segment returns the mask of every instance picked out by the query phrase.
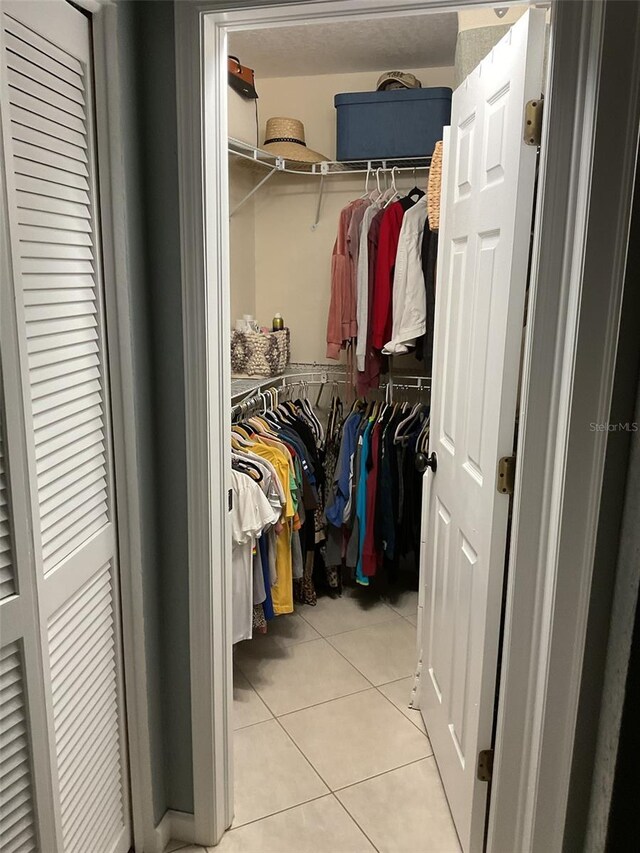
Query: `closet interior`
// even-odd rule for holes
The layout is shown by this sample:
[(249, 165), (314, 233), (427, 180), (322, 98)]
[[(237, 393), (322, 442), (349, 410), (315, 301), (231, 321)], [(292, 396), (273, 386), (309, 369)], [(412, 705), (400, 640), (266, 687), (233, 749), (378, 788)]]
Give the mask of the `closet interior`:
[[(460, 15), (452, 12), (230, 32), (229, 37), (229, 208), (232, 381), (232, 483), (235, 800), (235, 828), (391, 771), (428, 779), (441, 850), (459, 849), (422, 718), (411, 706), (416, 661), (422, 477), (427, 464), (442, 137), (453, 89), (487, 52), (486, 39), (476, 46), (470, 37), (460, 51)], [(498, 41), (509, 24), (485, 9), (483, 19)], [(289, 782), (273, 783), (272, 764), (284, 754)], [(348, 750), (362, 739), (362, 721), (369, 732), (362, 747), (352, 756)]]

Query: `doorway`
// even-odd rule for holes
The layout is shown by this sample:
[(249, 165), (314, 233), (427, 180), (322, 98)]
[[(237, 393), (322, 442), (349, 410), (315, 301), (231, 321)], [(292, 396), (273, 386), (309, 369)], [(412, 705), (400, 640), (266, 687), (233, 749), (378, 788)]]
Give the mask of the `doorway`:
[[(513, 448), (517, 370), (505, 378), (504, 397), (508, 402), (504, 410), (490, 406), (481, 390), (491, 385), (482, 376), (488, 362), (501, 374), (505, 358), (512, 365), (519, 365), (536, 155), (535, 147), (521, 154), (525, 103), (528, 97), (539, 99), (542, 92), (542, 59), (544, 50), (544, 12), (531, 12), (492, 52), (491, 63), (500, 70), (492, 76), (488, 59), (481, 86), (494, 86), (481, 96), (474, 76), (462, 81), (461, 89), (471, 91), (468, 101), (456, 106), (459, 93), (454, 96), (454, 120), (458, 122), (451, 143), (454, 150), (445, 153), (442, 209), (448, 211), (448, 192), (457, 198), (468, 196), (477, 221), (467, 219), (467, 227), (474, 229), (466, 254), (459, 246), (450, 258), (448, 253), (451, 239), (444, 223), (445, 232), (433, 237), (432, 269), (443, 263), (447, 275), (439, 271), (435, 309), (436, 342), (439, 334), (442, 340), (432, 357), (441, 375), (430, 372), (432, 353), (422, 353), (422, 361), (408, 360), (417, 376), (407, 377), (401, 367), (403, 359), (393, 357), (387, 381), (384, 369), (381, 377), (367, 387), (367, 396), (373, 399), (383, 387), (387, 403), (368, 410), (362, 424), (368, 419), (374, 427), (359, 427), (350, 464), (354, 471), (354, 496), (364, 480), (368, 518), (376, 513), (375, 475), (367, 474), (355, 445), (364, 444), (363, 460), (368, 453), (374, 471), (388, 429), (385, 418), (399, 416), (393, 430), (406, 421), (416, 426), (410, 459), (405, 453), (394, 478), (401, 481), (406, 500), (399, 513), (391, 504), (399, 501), (390, 495), (390, 512), (397, 522), (391, 534), (399, 541), (398, 552), (409, 559), (406, 574), (413, 580), (413, 595), (398, 586), (399, 565), (385, 559), (393, 552), (380, 544), (378, 567), (366, 574), (360, 566), (366, 563), (364, 535), (351, 565), (351, 586), (347, 585), (340, 598), (341, 585), (330, 587), (327, 595), (316, 598), (316, 588), (321, 584), (316, 559), (319, 552), (327, 569), (326, 556), (331, 548), (331, 533), (328, 529), (326, 545), (306, 551), (303, 537), (299, 595), (296, 594), (294, 553), (293, 597), (282, 603), (279, 576), (270, 593), (266, 580), (269, 609), (254, 591), (253, 632), (251, 602), (245, 604), (249, 580), (245, 579), (242, 591), (239, 591), (238, 573), (248, 571), (246, 558), (241, 566), (240, 550), (257, 548), (257, 541), (234, 537), (231, 585), (234, 604), (231, 628), (237, 654), (233, 671), (244, 722), (239, 720), (233, 742), (237, 745), (234, 828), (265, 818), (266, 827), (271, 813), (292, 810), (292, 819), (304, 814), (306, 803), (332, 793), (342, 802), (357, 801), (369, 787), (385, 785), (395, 790), (395, 776), (410, 773), (406, 766), (416, 763), (421, 782), (411, 786), (424, 807), (409, 809), (404, 825), (412, 824), (410, 818), (422, 813), (424, 826), (437, 826), (442, 836), (429, 841), (436, 848), (458, 849), (442, 790), (433, 792), (433, 779), (438, 780), (437, 760), (452, 766), (442, 734), (449, 724), (432, 717), (440, 752), (433, 759), (423, 722), (417, 718), (422, 740), (410, 730), (402, 716), (416, 713), (424, 681), (413, 681), (419, 669), (416, 649), (428, 656), (428, 672), (436, 685), (441, 706), (446, 681), (435, 677), (432, 665), (455, 668), (462, 643), (471, 644), (470, 634), (489, 635), (487, 660), (465, 661), (466, 673), (459, 685), (451, 688), (462, 695), (454, 701), (454, 697), (445, 697), (451, 713), (451, 702), (462, 716), (455, 729), (459, 762), (465, 769), (466, 782), (450, 773), (445, 795), (455, 804), (454, 817), (465, 850), (481, 850), (483, 839), (488, 779), (478, 780), (475, 776), (476, 755), (491, 744), (508, 499), (490, 499), (495, 485), (487, 473), (495, 448), (489, 450), (493, 429), (506, 456)], [(416, 201), (410, 197), (424, 195), (418, 186), (416, 174), (421, 169), (426, 191), (433, 144), (421, 162), (418, 157), (411, 163), (390, 158), (391, 163), (350, 163), (345, 156), (334, 171), (331, 156), (316, 154), (315, 148), (334, 151), (325, 113), (318, 120), (310, 105), (323, 105), (322, 85), (343, 87), (337, 91), (362, 88), (362, 82), (337, 80), (334, 75), (300, 76), (295, 67), (295, 53), (288, 68), (277, 47), (297, 40), (307, 65), (313, 68), (315, 59), (311, 45), (318, 42), (332, 43), (339, 37), (348, 38), (357, 56), (359, 43), (370, 43), (371, 34), (380, 24), (376, 19), (353, 21), (350, 37), (347, 32), (350, 22), (307, 22), (303, 28), (262, 29), (253, 34), (248, 26), (229, 33), (227, 50), (251, 63), (252, 47), (259, 57), (277, 57), (280, 78), (267, 74), (262, 81), (264, 106), (257, 105), (258, 129), (252, 126), (254, 102), (244, 124), (245, 139), (232, 138), (230, 145), (229, 189), (231, 194), (228, 253), (231, 277), (230, 303), (234, 320), (250, 324), (254, 312), (265, 325), (267, 312), (286, 305), (289, 313), (293, 369), (301, 370), (305, 363), (317, 370), (334, 371), (324, 364), (338, 354), (324, 319), (330, 301), (322, 261), (328, 270), (337, 220), (358, 206), (354, 188), (346, 182), (359, 170), (365, 180), (364, 195), (361, 182), (357, 184), (361, 221), (366, 219), (361, 210), (370, 202), (381, 208), (378, 220), (387, 223), (384, 211), (393, 203), (404, 211), (416, 204), (410, 216), (405, 213), (406, 222), (417, 213), (425, 223), (427, 198)], [(473, 422), (465, 424), (468, 460), (473, 460), (474, 483), (484, 479), (486, 494), (480, 503), (488, 507), (488, 518), (479, 526), (489, 529), (498, 524), (493, 542), (487, 544), (486, 552), (476, 542), (475, 552), (467, 535), (465, 554), (475, 554), (476, 575), (485, 572), (484, 563), (490, 558), (495, 566), (490, 599), (470, 589), (464, 595), (464, 583), (455, 575), (464, 574), (463, 566), (447, 572), (448, 562), (459, 563), (442, 540), (442, 532), (431, 518), (430, 490), (443, 509), (438, 517), (451, 513), (454, 504), (436, 490), (448, 475), (445, 467), (435, 479), (435, 464), (430, 474), (417, 476), (415, 464), (418, 451), (426, 458), (436, 445), (432, 436), (427, 446), (430, 410), (449, 422), (445, 431), (450, 446), (456, 433), (452, 419), (471, 417)], [(251, 381), (243, 378), (240, 428), (233, 430), (234, 467), (245, 476), (240, 487), (234, 473), (232, 525), (239, 521), (251, 466), (260, 454), (251, 438), (269, 421), (269, 440), (284, 438), (279, 428), (290, 429), (278, 415), (283, 400), (251, 395)], [(406, 51), (410, 46), (405, 33), (420, 31), (421, 24), (432, 34), (440, 32), (443, 41), (447, 16), (385, 19), (385, 48), (394, 43), (394, 27), (404, 28), (405, 38), (395, 38), (400, 62), (401, 46)], [(290, 793), (284, 783), (269, 785), (272, 763), (268, 756), (275, 739), (284, 754), (292, 744), (303, 754), (300, 766), (283, 772), (286, 779), (299, 779)], [(307, 127), (297, 133), (315, 134), (296, 162), (294, 130), (283, 132), (274, 127), (285, 119), (267, 119), (285, 104), (298, 115), (303, 114)], [(400, 739), (396, 744), (391, 734), (373, 752), (357, 721), (371, 714), (381, 716), (372, 728), (391, 732)], [(434, 590), (424, 619), (429, 645), (417, 636), (419, 575), (423, 588)], [(409, 73), (414, 81), (424, 77), (428, 83), (453, 82), (453, 69), (415, 69)], [(479, 697), (470, 698), (466, 691), (483, 690), (487, 706), (483, 724), (468, 724), (468, 708), (478, 707)], [(445, 639), (449, 631), (444, 625), (433, 629), (442, 608), (450, 608), (448, 619), (459, 625), (460, 642), (456, 646)], [(490, 189), (494, 196), (491, 208), (504, 206), (505, 222), (494, 222), (487, 207), (483, 215), (478, 209), (473, 192), (483, 192), (477, 197), (480, 208)], [(454, 602), (454, 589), (443, 590), (444, 600), (437, 602), (438, 583), (433, 576), (448, 573), (466, 608)], [(473, 387), (477, 390), (465, 392), (457, 385), (465, 373), (460, 364), (469, 360), (468, 376), (481, 367)], [(501, 280), (513, 288), (491, 302), (492, 276), (502, 267)], [(407, 389), (409, 379), (417, 379), (413, 404), (403, 411), (396, 395)], [(490, 622), (466, 632), (463, 626), (470, 624), (469, 612), (490, 612)], [(344, 421), (345, 434), (337, 442), (336, 455), (349, 452), (345, 448), (347, 434), (359, 414), (354, 412)], [(449, 284), (466, 276), (472, 283), (464, 301)], [(294, 375), (279, 382), (255, 382), (255, 389), (262, 392), (279, 383), (283, 389), (297, 383)], [(349, 342), (342, 342), (346, 350), (342, 371), (333, 375), (349, 386)], [(315, 472), (325, 437), (321, 427), (311, 455)], [(298, 399), (294, 419), (299, 415), (313, 430), (313, 420), (328, 413), (317, 410), (308, 420)], [(536, 22), (535, 57), (528, 48), (529, 20)], [(300, 229), (305, 207), (316, 214), (306, 229)], [(238, 331), (238, 340), (246, 348), (254, 329)], [(330, 404), (328, 448), (332, 438), (335, 393)], [(368, 177), (375, 166), (377, 186), (372, 193), (368, 193)], [(370, 286), (369, 299), (377, 300), (380, 287), (377, 269), (373, 291)], [(428, 800), (439, 803), (437, 815), (424, 812)], [(474, 354), (459, 351), (462, 341), (472, 340)], [(449, 228), (459, 228), (452, 220), (461, 215), (454, 204), (447, 215), (452, 218)], [(349, 544), (339, 572), (349, 574)], [(356, 511), (352, 523), (364, 527), (365, 512)], [(432, 383), (440, 395), (434, 407), (428, 396)], [(381, 582), (386, 588), (381, 596), (366, 597)], [(339, 768), (345, 755), (352, 773), (344, 775)], [(228, 113), (227, 127), (239, 125), (235, 112)], [(414, 827), (416, 835), (405, 842), (414, 845), (425, 828)], [(394, 443), (400, 444), (401, 427), (388, 446), (395, 455)], [(495, 306), (509, 305), (513, 291), (514, 304), (504, 315)], [(398, 191), (405, 170), (408, 196)], [(505, 418), (488, 427), (491, 411)], [(357, 538), (346, 521), (340, 534)], [(379, 187), (381, 175), (389, 173), (389, 187)], [(509, 44), (518, 42), (514, 60), (509, 59)], [(324, 500), (331, 503), (331, 483), (325, 486)], [(337, 743), (333, 760), (327, 746), (333, 739)], [(340, 235), (333, 248), (334, 259), (340, 254)], [(334, 716), (346, 716), (341, 725), (334, 729)], [(383, 59), (374, 76), (384, 79)], [(267, 544), (261, 554), (262, 565), (269, 559)], [(376, 326), (376, 308), (369, 315), (369, 324)], [(417, 341), (399, 350), (418, 350)], [(316, 542), (326, 536), (316, 525)], [(355, 383), (357, 391), (362, 372), (359, 364)], [(375, 350), (383, 350), (383, 338), (376, 340)], [(255, 791), (269, 790), (269, 796), (257, 797)], [(270, 148), (281, 160), (269, 161)], [(276, 620), (270, 621), (268, 610), (275, 608)], [(369, 234), (369, 258), (375, 257)], [(492, 351), (486, 336), (491, 325)], [(356, 96), (336, 95), (336, 102)], [(476, 248), (475, 234), (485, 235)], [(373, 526), (372, 539), (383, 534)], [(297, 531), (287, 533), (292, 538), (292, 551)], [(360, 815), (360, 825), (372, 816)], [(322, 51), (322, 62), (327, 63), (327, 51)], [(458, 406), (460, 414), (452, 413), (451, 406)], [(257, 772), (256, 765), (263, 768), (264, 778)], [(447, 340), (454, 342), (447, 355)], [(286, 143), (287, 153), (276, 146)], [(229, 96), (229, 103), (235, 108), (237, 102)], [(272, 169), (261, 176), (259, 168)], [(415, 477), (414, 493), (408, 488)], [(482, 105), (490, 104), (486, 117)], [(477, 127), (467, 116), (477, 117)], [(267, 519), (261, 539), (266, 539)], [(429, 88), (428, 91), (440, 93), (443, 89)], [(419, 794), (421, 786), (431, 794)], [(357, 352), (361, 342), (352, 341)], [(506, 91), (512, 100), (502, 100)], [(435, 256), (444, 247), (444, 257)], [(423, 515), (423, 533), (418, 526)], [(262, 127), (266, 123), (266, 130), (262, 141)], [(347, 391), (341, 404), (349, 400)]]
[[(215, 281), (218, 288), (220, 282), (219, 273), (224, 269), (218, 265), (226, 260), (224, 244), (228, 235), (225, 233), (226, 223), (219, 220), (220, 204), (226, 195), (225, 176), (224, 172), (207, 170), (205, 176), (205, 183), (208, 196), (211, 201), (216, 198), (216, 204), (207, 205), (207, 234), (222, 235), (222, 243), (215, 249), (208, 243), (209, 249), (207, 256), (209, 267), (210, 281)], [(207, 482), (202, 481), (201, 485), (209, 495), (211, 482), (215, 482), (215, 478), (209, 482), (208, 478), (214, 475), (219, 468), (221, 455), (225, 453), (225, 437), (224, 430), (219, 428), (220, 422), (213, 418), (206, 433), (208, 447), (214, 446), (219, 449), (215, 457), (211, 459), (211, 465), (207, 471)], [(245, 14), (245, 24), (247, 19), (264, 26), (274, 21), (280, 24), (287, 20), (300, 20), (304, 20), (308, 10), (300, 9), (293, 11), (290, 6), (287, 10), (283, 8), (271, 13), (260, 13), (253, 11)], [(223, 13), (221, 20), (216, 24), (212, 18), (210, 28), (207, 22), (207, 16), (203, 18), (205, 44), (224, 46), (224, 39), (220, 40), (222, 35), (221, 30), (225, 28), (229, 21), (229, 13)], [(202, 162), (196, 157), (190, 156), (197, 151), (197, 147), (191, 150), (185, 161), (185, 176), (187, 185), (192, 188), (200, 182), (199, 172)], [(218, 613), (219, 619), (211, 620), (211, 614), (204, 613), (203, 608), (193, 607), (193, 612), (197, 619), (216, 626), (211, 636), (215, 639), (218, 632), (227, 633), (230, 626), (224, 627), (224, 615)], [(224, 386), (229, 384), (229, 377), (227, 373), (227, 377), (220, 375), (209, 389), (208, 400), (214, 399), (216, 406), (225, 404)], [(221, 121), (224, 128), (224, 118), (220, 112), (219, 99), (208, 97), (203, 101), (212, 108), (206, 115), (211, 118), (212, 125), (219, 127)], [(572, 79), (578, 86), (580, 79), (579, 68), (577, 64), (571, 64), (576, 57), (558, 51), (555, 57), (556, 63), (561, 63), (564, 59), (570, 64)], [(197, 310), (198, 306), (205, 308), (202, 318), (206, 320), (208, 325), (216, 326), (217, 320), (208, 313), (208, 308), (201, 303), (198, 288), (193, 292), (197, 297), (193, 305), (186, 305), (187, 311), (191, 313)], [(499, 718), (498, 725), (499, 739), (508, 740), (507, 730), (520, 725), (520, 716), (506, 720)], [(185, 225), (191, 234), (190, 226), (196, 225), (195, 229), (196, 243), (197, 243), (199, 231), (197, 227), (199, 213), (193, 206), (186, 204)], [(556, 128), (565, 125), (562, 111), (555, 111), (553, 115), (558, 124), (550, 122), (546, 126), (546, 133), (554, 139), (554, 144), (559, 145), (559, 151), (562, 147), (555, 137)], [(198, 88), (192, 73), (195, 66), (194, 62), (187, 61), (185, 56), (185, 60), (180, 69), (180, 74), (186, 74), (185, 79), (190, 79), (193, 93), (197, 93)], [(221, 92), (226, 84), (226, 69), (221, 62), (213, 71), (217, 87), (216, 91)], [(602, 19), (587, 16), (580, 25), (586, 27), (585, 33), (596, 31), (603, 24)], [(200, 517), (194, 520), (192, 532), (198, 542), (204, 541), (195, 536), (200, 528), (204, 534), (205, 529), (211, 529), (209, 519)], [(561, 25), (559, 29), (561, 42), (565, 35), (568, 39), (569, 18), (565, 16), (569, 14), (566, 9), (559, 17)], [(500, 797), (495, 799), (492, 808), (495, 814), (501, 814), (501, 810), (505, 800), (509, 798), (509, 794), (504, 789), (500, 791)], [(192, 381), (191, 389), (196, 399), (200, 397), (202, 376), (187, 374)], [(203, 581), (209, 589), (211, 584), (216, 585), (221, 579), (214, 576), (207, 578), (196, 576), (198, 587), (202, 594), (203, 588)], [(197, 693), (193, 696), (197, 700), (198, 706), (194, 714), (194, 720), (198, 713), (205, 711), (207, 705), (211, 700)], [(187, 266), (191, 265), (196, 281), (201, 281), (198, 265), (200, 261), (198, 251), (192, 260), (186, 261)], [(202, 755), (202, 767), (205, 771), (207, 758), (211, 758), (219, 762), (224, 761), (224, 753), (218, 749), (209, 756)], [(201, 666), (212, 667), (217, 645), (214, 641), (208, 661), (200, 659)], [(507, 667), (507, 675), (509, 675), (514, 662), (510, 652), (519, 645), (510, 638), (509, 649), (509, 661)], [(207, 817), (204, 811), (200, 812), (202, 821), (210, 820), (214, 825), (216, 819), (211, 810), (211, 800), (209, 796), (208, 805), (209, 812)], [(546, 209), (539, 215), (543, 221), (549, 217), (554, 218), (558, 212), (554, 208)], [(216, 806), (218, 817), (223, 820), (225, 806), (223, 799), (217, 799)], [(224, 548), (220, 548), (219, 542), (214, 540), (210, 541), (209, 550), (205, 553), (211, 553), (210, 547), (219, 548), (219, 558), (225, 559)], [(215, 154), (216, 150), (212, 139), (209, 134), (205, 139), (208, 153)], [(202, 454), (203, 447), (199, 439), (190, 447), (198, 459), (197, 453)], [(187, 320), (187, 328), (198, 329), (199, 325), (195, 316), (189, 316)], [(564, 103), (565, 107), (571, 105), (582, 110), (584, 106), (582, 102), (569, 99)], [(527, 526), (527, 518), (518, 518), (518, 530), (521, 535)], [(530, 660), (525, 664), (529, 671), (535, 671), (539, 664), (539, 660)], [(344, 14), (344, 9), (338, 9), (338, 3), (329, 10), (325, 9), (326, 14)], [(489, 834), (502, 831), (498, 828), (500, 822), (499, 818), (495, 818)], [(196, 788), (196, 828), (198, 825), (199, 784)], [(518, 779), (523, 778), (526, 773), (523, 766), (515, 769)], [(539, 638), (535, 636), (534, 647), (534, 658), (537, 658), (539, 646)], [(211, 350), (207, 350), (207, 360), (215, 357)], [(529, 363), (527, 370), (529, 374), (534, 370), (533, 363)], [(216, 525), (216, 508), (212, 507), (214, 511), (212, 525)], [(193, 130), (198, 125), (191, 123), (191, 138), (193, 142)], [(228, 687), (231, 674), (227, 668), (226, 677)], [(528, 629), (528, 615), (525, 611), (523, 617)], [(584, 50), (589, 51), (587, 46), (581, 42), (580, 51)], [(580, 15), (587, 10), (582, 7), (575, 13)], [(195, 122), (195, 111), (189, 113), (191, 120)], [(216, 787), (216, 796), (220, 797), (222, 792)], [(211, 96), (213, 90), (209, 87), (204, 86)], [(562, 250), (563, 257), (567, 247), (563, 243)], [(227, 303), (224, 307), (227, 317), (229, 316)], [(509, 691), (505, 689), (505, 699), (510, 696)], [(196, 782), (198, 782), (199, 771), (196, 767)], [(506, 776), (501, 776), (502, 781), (506, 786)], [(576, 235), (576, 240), (581, 241), (584, 237)], [(206, 348), (207, 334), (202, 341)], [(518, 590), (519, 582), (514, 583), (514, 589)], [(220, 164), (219, 160), (208, 160), (209, 163), (214, 162)], [(533, 493), (528, 491), (527, 495), (537, 493), (537, 486)], [(186, 25), (188, 15), (185, 15), (183, 21)], [(534, 761), (532, 754), (526, 761)], [(224, 293), (220, 292), (221, 299), (225, 300)], [(543, 161), (543, 174), (547, 167)], [(569, 165), (571, 160), (566, 158), (565, 163)], [(522, 744), (524, 750), (528, 749), (527, 744)], [(204, 460), (206, 456), (200, 455), (200, 461)], [(182, 30), (179, 40), (184, 34), (186, 30)], [(224, 587), (216, 591), (224, 593)], [(510, 620), (514, 617), (512, 612), (508, 624), (508, 631)], [(529, 533), (535, 535), (535, 531), (530, 529)], [(505, 823), (501, 828), (508, 830)], [(518, 476), (515, 483), (518, 490)], [(216, 593), (213, 600), (219, 600)], [(539, 245), (534, 252), (540, 251)], [(507, 678), (510, 683), (515, 679)], [(518, 809), (522, 805), (523, 801), (518, 804)], [(208, 373), (210, 380), (213, 374)], [(218, 658), (218, 669), (221, 662)], [(230, 815), (227, 811), (227, 818), (230, 819)], [(529, 764), (530, 770), (534, 766)], [(508, 818), (505, 813), (503, 819)], [(225, 54), (223, 49), (220, 55)], [(553, 126), (552, 132), (548, 129)], [(206, 40), (208, 34), (210, 41)], [(223, 524), (222, 514), (220, 520)], [(191, 326), (191, 321), (196, 324)], [(529, 411), (526, 416), (531, 416)], [(194, 351), (198, 351), (196, 345)], [(203, 823), (203, 831), (206, 831)], [(219, 698), (224, 694), (220, 693)], [(219, 157), (221, 152), (217, 152)], [(216, 225), (220, 225), (219, 230)]]

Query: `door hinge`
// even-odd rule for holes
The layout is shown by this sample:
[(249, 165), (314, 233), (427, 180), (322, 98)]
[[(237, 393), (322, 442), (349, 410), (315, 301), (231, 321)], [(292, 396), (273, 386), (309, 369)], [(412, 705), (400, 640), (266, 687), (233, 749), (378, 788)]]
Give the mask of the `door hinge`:
[(493, 748), (479, 751), (477, 766), (477, 778), (479, 781), (490, 782), (492, 778), (494, 753)]
[(516, 456), (507, 456), (500, 459), (498, 463), (497, 487), (498, 493), (512, 495), (514, 491), (515, 478), (516, 460)]
[(530, 100), (525, 104), (524, 129), (523, 136), (525, 144), (532, 146), (540, 146), (541, 142), (541, 138), (543, 114), (543, 97)]

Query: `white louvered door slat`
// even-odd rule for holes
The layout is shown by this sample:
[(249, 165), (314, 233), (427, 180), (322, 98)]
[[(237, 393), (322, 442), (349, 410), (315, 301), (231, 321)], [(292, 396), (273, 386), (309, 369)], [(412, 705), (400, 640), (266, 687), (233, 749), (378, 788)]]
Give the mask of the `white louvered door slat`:
[[(0, 601), (16, 592), (14, 572), (14, 562), (12, 554), (11, 538), (9, 500), (5, 470), (5, 452), (3, 436), (4, 430), (3, 417), (0, 417)], [(0, 386), (0, 394), (2, 390)]]
[(31, 749), (28, 729), (23, 656), (20, 642), (14, 642), (3, 647), (0, 652), (0, 849), (5, 853), (35, 853), (38, 849), (33, 804)]
[[(61, 0), (24, 3), (8, 0), (2, 5), (3, 133), (16, 311), (15, 319), (25, 432), (29, 498), (33, 523), (33, 572), (40, 619), (36, 632), (40, 646), (54, 826), (42, 849), (71, 853), (125, 853), (131, 843), (120, 627), (118, 574), (105, 339), (91, 95), (90, 33), (88, 18)], [(3, 575), (3, 502), (0, 478), (0, 585)], [(16, 789), (15, 814), (26, 807), (25, 786)]]

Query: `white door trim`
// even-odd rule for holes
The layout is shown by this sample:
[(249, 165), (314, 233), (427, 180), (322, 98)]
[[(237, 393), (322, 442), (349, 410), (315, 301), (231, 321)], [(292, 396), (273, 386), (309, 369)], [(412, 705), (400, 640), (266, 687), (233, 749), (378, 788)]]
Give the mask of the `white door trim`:
[[(611, 401), (637, 148), (640, 107), (640, 17), (636, 4), (562, 3), (556, 7), (544, 145), (548, 154), (541, 166), (528, 331), (525, 352), (521, 421), (498, 724), (489, 849), (561, 850), (562, 844), (586, 632), (607, 436), (589, 425), (607, 422)], [(626, 133), (618, 132), (626, 119)]]
[[(606, 441), (602, 434), (580, 435), (586, 419), (606, 418), (611, 391), (623, 268), (620, 258), (627, 236), (633, 138), (607, 139), (607, 132), (625, 112), (637, 128), (639, 67), (628, 59), (628, 89), (600, 99), (600, 54), (618, 50), (616, 39), (637, 40), (632, 4), (595, 4), (582, 0), (554, 5), (551, 71), (547, 114), (555, 116), (553, 129), (547, 121), (543, 151), (521, 424), (520, 457), (515, 505), (495, 777), (491, 796), (489, 850), (560, 851), (582, 661), (595, 529)], [(231, 818), (230, 638), (225, 618), (229, 594), (229, 545), (223, 463), (228, 452), (229, 398), (227, 214), (226, 114), (225, 29), (381, 13), (375, 0), (338, 0), (267, 7), (255, 0), (242, 5), (184, 0), (176, 8), (181, 231), (186, 391), (192, 716), (194, 763), (195, 842), (216, 844)], [(387, 0), (383, 14), (457, 8), (476, 4), (433, 0)], [(601, 142), (615, 154), (607, 163), (608, 197), (593, 171), (592, 142)], [(585, 245), (606, 222), (610, 251), (585, 263)], [(504, 711), (526, 695), (531, 702), (520, 715)], [(588, 452), (588, 464), (574, 465), (574, 446)], [(554, 803), (553, 818), (547, 821), (541, 800)], [(516, 827), (522, 832), (515, 843), (501, 843)], [(572, 618), (565, 620), (568, 600)]]
[[(212, 149), (207, 154), (213, 166), (205, 177), (204, 158), (205, 131), (203, 78), (205, 41), (204, 19), (197, 3), (180, 3), (176, 5), (176, 55), (183, 324), (185, 374), (188, 513), (190, 657), (195, 843), (216, 844), (232, 821), (233, 782), (231, 708), (232, 695), (231, 636), (231, 543), (227, 528), (227, 471), (230, 461), (230, 362), (225, 331), (229, 324), (229, 294), (225, 272), (228, 217), (226, 161), (222, 169), (216, 167), (219, 157)], [(222, 125), (226, 137), (226, 117), (221, 103), (212, 100), (213, 128)], [(208, 72), (221, 80), (222, 53), (218, 48), (218, 73), (210, 66)], [(207, 214), (203, 208), (206, 181)], [(213, 239), (205, 240), (205, 221), (207, 232)]]
[(111, 410), (118, 532), (125, 685), (134, 849), (140, 853), (149, 853), (156, 850), (147, 677), (143, 580), (141, 571), (143, 523), (138, 475), (138, 422), (136, 413), (129, 270), (127, 259), (131, 225), (128, 221), (124, 200), (127, 187), (121, 147), (123, 131), (120, 99), (119, 52), (117, 21), (118, 4), (79, 2), (91, 13), (92, 21), (97, 151), (100, 212), (102, 231), (103, 271), (111, 397)]

